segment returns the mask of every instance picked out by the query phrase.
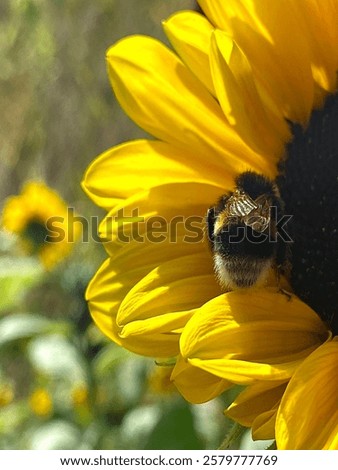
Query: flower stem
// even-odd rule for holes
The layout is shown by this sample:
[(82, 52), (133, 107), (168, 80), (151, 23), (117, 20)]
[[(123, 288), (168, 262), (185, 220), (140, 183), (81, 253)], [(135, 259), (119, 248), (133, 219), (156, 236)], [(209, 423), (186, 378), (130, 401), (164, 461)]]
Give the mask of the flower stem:
[(230, 449), (243, 434), (245, 432), (246, 428), (237, 423), (234, 423), (234, 424), (229, 432), (219, 447), (218, 450), (225, 450)]

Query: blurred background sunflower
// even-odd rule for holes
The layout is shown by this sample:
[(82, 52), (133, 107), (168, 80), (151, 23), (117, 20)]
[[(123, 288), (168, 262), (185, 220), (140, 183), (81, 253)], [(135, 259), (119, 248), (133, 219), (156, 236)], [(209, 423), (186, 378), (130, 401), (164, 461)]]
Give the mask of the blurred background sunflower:
[[(166, 41), (160, 22), (176, 10), (191, 8), (195, 3), (190, 0), (96, 0), (1, 0), (0, 5), (0, 100), (1, 106), (0, 145), (0, 199), (2, 224), (0, 237), (0, 449), (176, 449), (215, 448), (229, 426), (221, 415), (225, 405), (223, 398), (199, 407), (188, 405), (178, 395), (168, 379), (171, 368), (158, 369), (152, 360), (133, 355), (107, 341), (91, 322), (84, 295), (87, 284), (105, 257), (102, 246), (91, 237), (97, 232), (97, 221), (104, 214), (83, 193), (79, 183), (86, 168), (93, 158), (115, 143), (145, 136), (120, 109), (112, 93), (106, 72), (105, 53), (109, 46), (126, 35), (136, 33), (150, 34)], [(53, 263), (40, 253), (45, 237), (45, 223), (51, 215), (63, 216), (66, 208), (72, 208), (81, 228), (81, 236), (64, 252), (52, 255)], [(27, 194), (29, 187), (36, 192), (34, 196)]]

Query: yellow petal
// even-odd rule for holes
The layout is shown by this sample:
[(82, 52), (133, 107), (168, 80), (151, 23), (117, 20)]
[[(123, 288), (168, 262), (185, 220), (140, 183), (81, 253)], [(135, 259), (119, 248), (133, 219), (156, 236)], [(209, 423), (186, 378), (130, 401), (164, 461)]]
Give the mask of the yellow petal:
[(89, 166), (82, 184), (83, 188), (96, 204), (109, 210), (123, 200), (137, 193), (156, 186), (170, 183), (197, 182), (212, 183), (224, 188), (231, 183), (226, 162), (220, 159), (214, 164), (204, 159), (199, 159), (187, 149), (183, 150), (163, 142), (144, 140), (136, 140), (119, 145), (108, 150), (102, 154)]
[(170, 18), (163, 22), (164, 31), (175, 49), (184, 62), (196, 76), (214, 96), (215, 92), (211, 75), (209, 61), (209, 54), (211, 34), (214, 28), (206, 18), (197, 12), (183, 11), (174, 14)]
[(226, 359), (210, 359), (188, 358), (189, 363), (193, 366), (230, 381), (236, 384), (243, 385), (247, 385), (263, 380), (279, 381), (289, 379), (301, 361), (289, 361), (286, 363), (282, 363), (275, 365), (263, 364), (252, 361), (239, 360), (224, 358)]
[(225, 192), (220, 187), (199, 183), (174, 183), (172, 184), (165, 184), (134, 195), (111, 210), (101, 224), (99, 229), (100, 235), (103, 239), (119, 245), (129, 243), (133, 240), (137, 240), (140, 244), (146, 241), (157, 243), (168, 240), (172, 243), (176, 243), (176, 235), (180, 229), (187, 243), (201, 243), (203, 239), (207, 209)]
[(27, 224), (33, 220), (46, 224), (47, 220), (52, 217), (62, 217), (65, 219), (59, 225), (66, 225), (67, 219), (67, 206), (58, 193), (41, 182), (35, 181), (30, 181), (24, 185), (20, 194), (7, 198), (5, 202), (1, 216), (1, 224), (6, 229), (18, 233), (25, 229)]
[(287, 385), (287, 382), (276, 383), (274, 382), (259, 382), (247, 387), (244, 391), (240, 393), (225, 412), (225, 415), (238, 422), (244, 426), (251, 427), (256, 418), (263, 413), (272, 409), (279, 403)]
[(88, 285), (86, 292), (86, 299), (89, 303), (89, 308), (93, 319), (102, 332), (121, 346), (122, 342), (119, 336), (119, 329), (116, 324), (116, 310), (114, 316), (114, 309), (119, 306), (124, 294), (122, 286), (114, 282), (116, 273), (115, 273), (110, 259), (107, 259), (98, 270)]
[(263, 413), (259, 416), (256, 419), (253, 423), (252, 428), (252, 436), (253, 440), (261, 440), (274, 439), (275, 433), (275, 424), (277, 411), (277, 407), (274, 409), (272, 409)]
[[(139, 271), (143, 277), (152, 270), (167, 261), (178, 258), (198, 253), (209, 251), (204, 240), (200, 243), (191, 243), (187, 242), (183, 227), (178, 227), (176, 235), (172, 234), (172, 240), (168, 237), (159, 243), (154, 243), (154, 241), (147, 238), (143, 243), (139, 243), (136, 239), (125, 244), (121, 247), (113, 247), (113, 245), (107, 245), (109, 253), (112, 259), (112, 266), (116, 275), (128, 275), (134, 278), (132, 271)], [(137, 282), (141, 279), (140, 277)]]
[(180, 347), (182, 355), (194, 366), (239, 384), (250, 384), (256, 380), (277, 381), (287, 380), (293, 373), (295, 369), (306, 357), (329, 337), (330, 333), (321, 320), (308, 306), (295, 297), (289, 300), (287, 296), (271, 288), (232, 292), (215, 298), (202, 307), (187, 324), (181, 338)]
[(322, 345), (309, 356), (297, 370), (291, 380), (282, 399), (276, 422), (276, 438), (278, 449), (287, 449), (291, 450), (302, 449), (306, 450), (331, 449), (338, 450), (338, 377), (337, 373), (338, 353), (338, 337), (335, 340)]
[(138, 125), (157, 138), (183, 149), (187, 148), (211, 162), (212, 165), (220, 159), (226, 159), (228, 168), (232, 176), (248, 168), (272, 175), (276, 172), (274, 165), (245, 145), (226, 121), (218, 103), (191, 71), (181, 62), (179, 58), (161, 43), (149, 37), (133, 36), (119, 42), (107, 51), (108, 70), (111, 83), (118, 100), (125, 111)]
[(245, 426), (252, 428), (252, 435), (255, 440), (260, 439), (262, 440), (274, 438), (275, 423), (278, 406), (287, 384), (286, 382), (279, 383), (277, 382), (258, 382), (248, 387), (236, 397), (234, 401), (225, 412), (227, 416)]
[(299, 22), (301, 22), (310, 45), (311, 63), (314, 79), (319, 86), (328, 92), (335, 92), (337, 85), (338, 53), (337, 43), (338, 45), (338, 4), (336, 0), (328, 0), (323, 2), (322, 0), (300, 0), (292, 4), (297, 11), (297, 17)]
[[(173, 356), (178, 353), (178, 344), (179, 336), (174, 334), (154, 337), (154, 335), (144, 335), (140, 341), (136, 342), (131, 338), (122, 338), (120, 335), (121, 329), (116, 322), (116, 316), (117, 310), (125, 292), (128, 291), (128, 283), (124, 287), (122, 277), (115, 279), (115, 273), (111, 265), (111, 261), (109, 258), (100, 268), (88, 286), (86, 294), (92, 318), (100, 330), (109, 338), (118, 344), (135, 353), (155, 357), (160, 350), (164, 357)], [(128, 281), (130, 277), (126, 276), (125, 280)]]
[(147, 333), (172, 331), (183, 327), (192, 313), (191, 311), (199, 307), (212, 298), (220, 293), (220, 289), (215, 280), (210, 254), (206, 251), (168, 261), (152, 271), (130, 290), (121, 305), (117, 318), (117, 322), (123, 329), (123, 335), (141, 335)]
[(150, 236), (141, 243), (137, 240), (132, 240), (120, 247), (111, 245), (107, 245), (110, 256), (110, 261), (107, 260), (102, 267), (103, 271), (96, 274), (90, 285), (93, 289), (90, 289), (91, 294), (97, 296), (96, 289), (103, 294), (107, 293), (107, 296), (110, 301), (110, 309), (116, 313), (115, 307), (119, 305), (129, 290), (153, 269), (168, 261), (181, 258), (202, 252), (207, 253), (208, 249), (205, 242), (197, 243), (189, 243), (186, 238), (186, 234), (182, 225), (177, 227), (177, 232), (172, 231), (172, 235), (159, 243), (154, 243)]
[[(37, 255), (41, 262), (47, 270), (52, 268), (69, 254), (73, 247), (73, 243), (77, 241), (83, 229), (81, 222), (79, 221), (71, 208), (69, 209), (58, 193), (41, 182), (35, 181), (30, 181), (24, 185), (19, 195), (9, 197), (5, 202), (1, 216), (0, 224), (7, 230), (18, 234), (20, 238), (20, 243), (25, 253)], [(39, 238), (35, 239), (27, 230), (31, 223), (38, 223), (49, 238), (49, 241)]]
[(230, 34), (248, 58), (256, 77), (271, 98), (277, 109), (282, 110), (282, 114), (290, 120), (306, 124), (310, 115), (314, 98), (314, 85), (311, 68), (310, 46), (306, 37), (300, 29), (300, 19), (294, 7), (294, 2), (290, 0), (254, 0), (226, 0), (198, 0), (207, 16), (214, 25)]
[(179, 356), (171, 377), (177, 388), (186, 400), (192, 403), (198, 404), (206, 402), (218, 396), (233, 385), (232, 383), (192, 366), (188, 363), (180, 356)]
[(217, 97), (229, 122), (233, 126), (244, 141), (257, 151), (265, 155), (270, 155), (278, 160), (284, 152), (284, 148), (286, 135), (279, 134), (274, 127), (273, 116), (267, 114), (267, 110), (258, 93), (250, 64), (244, 54), (228, 35), (220, 30), (216, 30), (212, 36), (210, 57), (212, 74)]
[[(116, 250), (110, 259), (106, 261), (94, 277), (87, 290), (87, 297), (92, 317), (101, 330), (110, 338), (132, 351), (151, 356), (172, 356), (178, 354), (178, 329), (182, 328), (195, 309), (212, 297), (220, 293), (219, 287), (214, 278), (212, 260), (206, 243), (185, 243), (181, 235), (174, 244), (169, 241), (158, 243), (145, 242), (141, 244), (135, 241)], [(186, 290), (186, 284), (197, 287)]]

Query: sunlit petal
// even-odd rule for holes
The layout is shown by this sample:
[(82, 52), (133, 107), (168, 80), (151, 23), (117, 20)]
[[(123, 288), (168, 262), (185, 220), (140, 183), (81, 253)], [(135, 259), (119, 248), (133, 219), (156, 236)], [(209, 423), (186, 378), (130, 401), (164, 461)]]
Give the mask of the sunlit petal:
[[(124, 326), (123, 335), (127, 336), (131, 334), (137, 335), (154, 330), (178, 329), (184, 326), (187, 320), (186, 315), (191, 316), (191, 310), (195, 309), (219, 293), (220, 289), (214, 279), (213, 269), (209, 254), (201, 252), (163, 263), (152, 271), (133, 287), (124, 299), (119, 311), (117, 321), (120, 326)], [(136, 320), (142, 321), (133, 325)], [(178, 317), (183, 317), (183, 323)], [(188, 283), (189, 289), (185, 289)]]
[[(159, 42), (151, 38), (140, 36), (133, 36), (119, 42), (108, 50), (107, 55), (109, 76), (115, 93), (126, 113), (138, 124), (148, 132), (160, 139), (181, 148), (188, 148), (212, 162), (226, 158), (229, 172), (233, 175), (249, 167), (257, 171), (262, 171), (271, 175), (275, 174), (275, 169), (269, 161), (245, 145), (227, 122), (217, 102), (190, 70), (167, 48)], [(128, 83), (122, 78), (128, 75)]]
[[(159, 243), (167, 239), (176, 244), (176, 234), (180, 229), (182, 236), (186, 234), (185, 243), (201, 243), (204, 237), (205, 219), (207, 208), (225, 192), (220, 187), (206, 184), (192, 182), (183, 184), (179, 183), (165, 184), (134, 195), (116, 206), (108, 214), (99, 227), (100, 234), (103, 239), (117, 244), (126, 243), (137, 239), (141, 244), (146, 240), (155, 243)], [(149, 231), (153, 235), (150, 239)]]
[[(325, 90), (329, 92), (335, 92), (337, 84), (338, 54), (338, 49), (336, 46), (338, 43), (338, 29), (337, 25), (338, 11), (338, 4), (336, 0), (328, 0), (324, 2), (320, 0), (301, 0), (293, 3), (293, 6), (296, 10), (297, 19), (302, 25), (303, 31), (305, 31), (307, 40), (310, 45), (311, 65), (314, 78), (317, 84)], [(324, 96), (321, 92), (319, 104)]]
[(193, 365), (221, 377), (239, 384), (249, 384), (256, 380), (286, 381), (293, 373), (296, 367), (314, 350), (328, 338), (330, 334), (321, 319), (305, 304), (295, 297), (291, 300), (285, 295), (270, 288), (243, 292), (237, 291), (222, 295), (208, 302), (187, 324), (181, 338), (180, 347), (183, 357)]
[(221, 0), (198, 0), (201, 6), (214, 25), (231, 35), (250, 61), (254, 74), (283, 115), (293, 121), (307, 122), (313, 105), (314, 95), (314, 84), (311, 69), (311, 62), (310, 49), (306, 36), (300, 32), (300, 25), (298, 16), (295, 11), (294, 2), (287, 0), (255, 0), (229, 0), (225, 2)]
[(210, 62), (213, 79), (217, 97), (228, 120), (242, 138), (253, 148), (262, 153), (278, 159), (283, 153), (285, 142), (288, 137), (286, 122), (283, 129), (278, 133), (274, 126), (278, 124), (273, 121), (273, 115), (268, 113), (258, 93), (250, 64), (244, 54), (226, 33), (216, 30), (212, 36)]
[(276, 422), (276, 441), (279, 449), (338, 449), (337, 435), (338, 431), (338, 377), (337, 373), (338, 353), (338, 338), (321, 346), (308, 357), (295, 373), (290, 382), (282, 399)]
[[(121, 329), (116, 322), (116, 315), (120, 304), (124, 294), (128, 292), (128, 281), (124, 286), (122, 277), (115, 279), (115, 273), (111, 265), (111, 261), (109, 258), (98, 271), (87, 288), (86, 299), (88, 300), (92, 318), (101, 331), (108, 337), (116, 343), (135, 353), (141, 354), (154, 357), (159, 350), (166, 357), (178, 354), (178, 341), (179, 337), (177, 334), (159, 335), (144, 335), (138, 341), (134, 341), (133, 337), (129, 338), (122, 338), (120, 334)], [(128, 275), (124, 278), (132, 283)]]
[[(199, 404), (210, 400), (216, 397), (232, 386), (232, 383), (195, 367), (192, 366), (180, 356), (179, 356), (172, 374), (172, 379), (183, 397), (189, 402)], [(192, 383), (199, 384), (195, 387), (192, 387)]]
[(230, 178), (227, 174), (227, 162), (221, 159), (214, 163), (198, 158), (187, 149), (183, 150), (166, 143), (158, 141), (136, 140), (119, 145), (108, 150), (101, 155), (91, 164), (86, 173), (83, 183), (83, 188), (96, 204), (105, 208), (110, 209), (123, 200), (137, 193), (159, 185), (184, 182), (198, 182), (218, 185), (224, 189), (228, 183), (230, 188)]
[(253, 439), (269, 439), (274, 438), (274, 428), (276, 417), (277, 409), (288, 382), (277, 383), (279, 382), (258, 382), (253, 385), (247, 387), (244, 391), (239, 394), (230, 406), (225, 412), (227, 416), (245, 426), (252, 428)]
[(188, 11), (183, 11), (175, 14), (163, 22), (164, 30), (174, 48), (185, 63), (202, 82), (207, 89), (215, 96), (215, 92), (211, 75), (209, 61), (209, 54), (211, 34), (214, 28), (207, 19), (199, 13)]

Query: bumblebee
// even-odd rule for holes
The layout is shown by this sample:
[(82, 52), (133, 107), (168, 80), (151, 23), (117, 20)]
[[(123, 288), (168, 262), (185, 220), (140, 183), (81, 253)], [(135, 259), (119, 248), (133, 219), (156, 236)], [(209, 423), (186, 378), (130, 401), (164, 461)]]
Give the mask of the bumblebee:
[(278, 223), (282, 218), (284, 205), (275, 182), (250, 170), (241, 174), (236, 178), (234, 191), (222, 196), (214, 207), (209, 208), (207, 215), (207, 232), (213, 256), (216, 275), (221, 286), (226, 289), (246, 288), (263, 284), (266, 279), (271, 268), (276, 268), (279, 272), (283, 270), (286, 260), (286, 246), (285, 241), (278, 233)]

